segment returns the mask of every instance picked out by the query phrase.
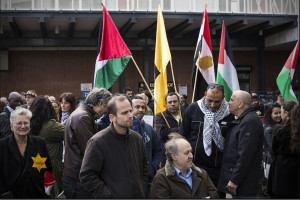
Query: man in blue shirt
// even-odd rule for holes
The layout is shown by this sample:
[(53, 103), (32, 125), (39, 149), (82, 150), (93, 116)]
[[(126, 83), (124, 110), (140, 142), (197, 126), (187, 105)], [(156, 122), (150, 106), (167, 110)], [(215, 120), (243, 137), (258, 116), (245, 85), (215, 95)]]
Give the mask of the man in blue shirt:
[(181, 135), (174, 133), (169, 134), (170, 140), (167, 141), (165, 145), (166, 155), (167, 160), (164, 168), (160, 169), (154, 177), (151, 189), (151, 198), (171, 199), (175, 198), (188, 199), (195, 198), (199, 199), (204, 198), (219, 198), (216, 188), (209, 177), (206, 171), (200, 168), (196, 167), (193, 163), (193, 159), (192, 148), (189, 142)]
[(143, 119), (144, 115), (146, 112), (146, 103), (142, 97), (138, 96), (134, 96), (132, 99), (133, 115), (137, 117), (139, 119), (140, 123), (136, 124), (135, 125), (131, 127), (131, 129), (139, 133), (143, 137), (144, 145), (145, 143), (147, 161), (148, 165), (148, 181), (147, 198), (150, 191), (150, 187), (157, 170), (159, 169), (159, 165), (161, 161), (162, 157), (162, 145), (157, 133), (155, 131), (152, 126), (146, 123)]

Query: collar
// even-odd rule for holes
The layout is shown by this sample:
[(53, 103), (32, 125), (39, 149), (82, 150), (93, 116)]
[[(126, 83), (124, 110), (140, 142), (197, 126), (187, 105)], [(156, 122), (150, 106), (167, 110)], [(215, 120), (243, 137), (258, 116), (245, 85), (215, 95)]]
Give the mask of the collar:
[(187, 177), (191, 176), (192, 170), (191, 168), (189, 169), (186, 176), (176, 167), (174, 166), (175, 171), (176, 173), (179, 177), (182, 176)]
[(241, 119), (250, 112), (253, 111), (254, 111), (256, 110), (252, 107), (247, 108), (242, 114), (241, 112), (241, 115), (237, 118), (240, 119)]
[[(167, 176), (174, 176), (176, 173), (175, 169), (171, 163), (167, 160), (165, 166), (166, 177)], [(196, 172), (198, 176), (202, 176), (202, 172), (200, 168), (196, 167), (193, 163), (191, 168), (192, 172)]]
[(114, 127), (113, 122), (111, 122), (111, 124), (109, 126), (110, 132), (112, 132), (113, 136), (120, 139), (125, 139), (129, 137), (130, 137), (131, 133), (129, 128), (127, 129), (126, 134), (127, 135), (124, 135), (117, 133)]
[(99, 115), (94, 111), (92, 106), (85, 103), (82, 103), (82, 106), (88, 110), (92, 115), (95, 120), (97, 120), (99, 117)]
[(6, 106), (9, 112), (11, 113), (15, 110), (10, 107), (10, 106)]

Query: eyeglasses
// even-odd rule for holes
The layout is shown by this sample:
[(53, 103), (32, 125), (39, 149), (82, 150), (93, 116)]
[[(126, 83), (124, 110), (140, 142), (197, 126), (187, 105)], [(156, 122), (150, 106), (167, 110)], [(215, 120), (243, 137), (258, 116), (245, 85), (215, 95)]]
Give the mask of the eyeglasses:
[(218, 89), (223, 91), (224, 93), (224, 86), (223, 85), (214, 83), (210, 83), (209, 85), (208, 83), (208, 88), (212, 89), (216, 87)]
[(26, 126), (30, 126), (30, 123), (28, 122), (19, 122), (15, 123), (12, 124), (14, 124), (18, 127), (22, 127), (22, 125)]
[(61, 102), (61, 105), (67, 105), (71, 103), (68, 102)]

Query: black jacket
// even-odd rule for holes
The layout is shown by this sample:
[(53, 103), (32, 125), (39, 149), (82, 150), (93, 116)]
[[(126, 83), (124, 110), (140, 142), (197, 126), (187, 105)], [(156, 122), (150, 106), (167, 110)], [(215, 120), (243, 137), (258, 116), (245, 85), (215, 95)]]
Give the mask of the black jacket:
[(263, 159), (264, 157), (264, 162), (268, 163), (266, 164), (271, 164), (272, 162), (272, 156), (273, 158), (272, 152), (272, 148), (273, 132), (274, 127), (273, 125), (269, 125), (264, 127), (264, 155)]
[(170, 126), (170, 128), (168, 128), (167, 124), (164, 119), (161, 113), (158, 113), (155, 117), (155, 121), (156, 131), (160, 137), (161, 140), (164, 145), (167, 142), (169, 138), (168, 137), (169, 133), (177, 132), (178, 134), (179, 130), (180, 124), (172, 115), (168, 110), (165, 110), (163, 113), (167, 121)]
[(121, 135), (116, 132), (113, 127), (113, 122), (111, 125), (105, 129), (99, 132), (88, 141), (80, 172), (80, 181), (84, 188), (93, 194), (95, 198), (145, 198), (148, 179), (147, 174), (148, 176), (147, 162), (145, 148), (142, 137), (137, 133), (129, 129), (126, 135)]
[(255, 112), (253, 108), (248, 108), (235, 120), (231, 123), (229, 132), (225, 141), (225, 146), (222, 163), (220, 177), (218, 185), (218, 189), (223, 192), (229, 193), (226, 186), (229, 180), (235, 184), (238, 185), (237, 190), (237, 195), (252, 196), (256, 196), (257, 194), (258, 184), (261, 176), (259, 172), (261, 168), (262, 158), (263, 142), (264, 138), (262, 122), (261, 121)]
[(280, 129), (279, 130), (280, 126), (275, 126), (274, 131), (274, 135), (272, 149), (274, 154), (274, 158), (270, 168), (269, 176), (268, 181), (268, 192), (272, 197), (277, 198), (300, 198), (299, 191), (299, 152), (291, 152), (290, 145), (291, 139), (290, 126), (286, 126), (284, 129)]
[(0, 138), (3, 138), (11, 134), (12, 132), (11, 133), (10, 122), (10, 114), (11, 114), (7, 107), (5, 107), (3, 111), (0, 115)]
[[(194, 159), (194, 164), (199, 167), (207, 171), (211, 179), (215, 185), (217, 185), (222, 158), (222, 153), (215, 144), (212, 139), (212, 153), (208, 157), (204, 150), (203, 141), (204, 114), (199, 107), (198, 102), (193, 102), (187, 109), (180, 127), (180, 134), (184, 136), (190, 143), (192, 147), (193, 151)], [(230, 123), (234, 118), (234, 117), (231, 113), (223, 119), (219, 121), (219, 125), (221, 130), (221, 132), (224, 138), (226, 137), (226, 132), (228, 131), (228, 127)]]
[[(15, 140), (14, 134), (12, 134), (8, 137), (0, 139), (0, 194), (10, 191), (14, 188), (13, 194), (14, 198), (45, 198), (46, 196), (44, 186), (44, 171), (46, 170), (52, 172), (52, 167), (51, 162), (45, 142), (43, 138), (35, 136), (28, 135), (28, 140), (26, 148), (24, 157), (22, 157)], [(32, 157), (35, 157), (39, 154), (43, 158), (47, 158), (45, 162), (45, 168), (41, 168), (39, 173), (37, 168), (33, 166), (34, 163)], [(19, 178), (26, 166), (26, 170), (23, 176), (19, 181)]]

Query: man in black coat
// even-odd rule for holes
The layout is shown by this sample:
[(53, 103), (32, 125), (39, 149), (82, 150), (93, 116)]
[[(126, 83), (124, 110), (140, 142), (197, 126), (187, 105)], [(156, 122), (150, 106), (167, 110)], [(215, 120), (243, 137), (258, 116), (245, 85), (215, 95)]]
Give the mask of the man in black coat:
[(123, 95), (119, 96), (115, 96), (108, 102), (108, 109), (109, 117), (112, 122), (107, 128), (94, 135), (88, 142), (84, 156), (80, 172), (80, 182), (87, 191), (92, 193), (94, 198), (123, 198), (127, 199), (138, 198), (145, 198), (148, 179), (148, 171), (145, 147), (142, 136), (130, 129), (133, 123), (133, 117), (131, 104), (126, 96)]
[(263, 127), (259, 118), (255, 112), (254, 108), (250, 107), (251, 101), (251, 97), (249, 93), (244, 91), (235, 91), (232, 96), (229, 103), (229, 111), (237, 117), (231, 124), (225, 142), (225, 149), (223, 155), (222, 165), (218, 187), (220, 191), (232, 194), (234, 198), (255, 198), (257, 194), (257, 191), (260, 178), (260, 171), (262, 159), (263, 143)]
[[(224, 89), (223, 85), (211, 83), (208, 87), (203, 98), (198, 101), (191, 104), (186, 111), (180, 129), (180, 134), (184, 136), (190, 143), (193, 149), (194, 159), (194, 164), (197, 166), (206, 170), (215, 186), (217, 185), (219, 176), (222, 158), (222, 154), (224, 147), (224, 139), (230, 123), (234, 117), (230, 114), (228, 104), (224, 98)], [(220, 198), (225, 198), (225, 194), (219, 193)]]

